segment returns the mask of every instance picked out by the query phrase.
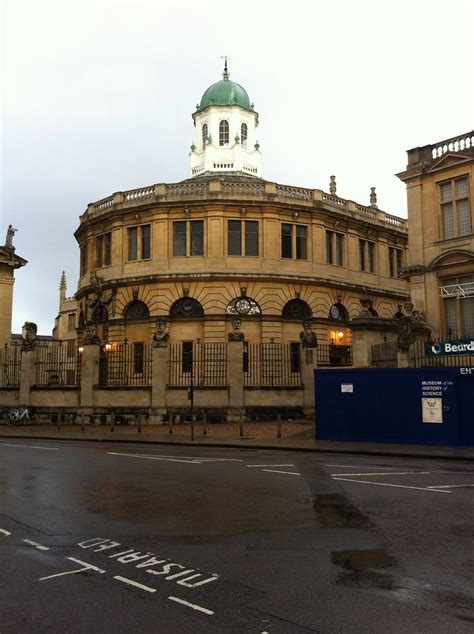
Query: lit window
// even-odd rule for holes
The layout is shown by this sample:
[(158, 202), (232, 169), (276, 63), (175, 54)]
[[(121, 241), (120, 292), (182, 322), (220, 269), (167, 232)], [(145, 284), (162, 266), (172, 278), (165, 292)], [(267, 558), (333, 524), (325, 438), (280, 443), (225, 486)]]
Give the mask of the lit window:
[(229, 142), (229, 124), (227, 120), (222, 120), (219, 124), (219, 145), (222, 146), (227, 145)]

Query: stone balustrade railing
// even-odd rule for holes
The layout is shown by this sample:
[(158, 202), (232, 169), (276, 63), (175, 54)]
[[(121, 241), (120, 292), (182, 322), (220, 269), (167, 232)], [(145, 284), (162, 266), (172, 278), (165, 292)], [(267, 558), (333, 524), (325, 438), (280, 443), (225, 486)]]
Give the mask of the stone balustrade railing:
[(416, 166), (429, 164), (436, 160), (445, 154), (452, 152), (474, 152), (474, 130), (436, 143), (412, 149), (408, 151), (408, 161), (407, 170)]
[(365, 206), (316, 189), (310, 189), (295, 187), (259, 180), (223, 180), (185, 181), (173, 184), (158, 184), (142, 188), (117, 193), (89, 205), (85, 213), (81, 217), (81, 222), (94, 218), (114, 209), (122, 209), (154, 201), (161, 202), (169, 200), (196, 198), (201, 200), (239, 196), (251, 196), (263, 202), (272, 200), (286, 200), (291, 203), (311, 208), (316, 204), (320, 208), (328, 207), (343, 213), (407, 232), (407, 220), (387, 213), (375, 207)]

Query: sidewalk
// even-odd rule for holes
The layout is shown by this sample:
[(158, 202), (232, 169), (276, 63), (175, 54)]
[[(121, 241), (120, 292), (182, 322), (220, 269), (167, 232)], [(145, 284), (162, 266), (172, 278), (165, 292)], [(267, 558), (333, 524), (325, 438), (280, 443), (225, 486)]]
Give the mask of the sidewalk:
[(244, 435), (240, 437), (239, 423), (207, 424), (207, 435), (202, 434), (204, 430), (201, 423), (196, 423), (194, 427), (195, 439), (191, 440), (191, 424), (174, 424), (171, 434), (168, 425), (143, 426), (140, 433), (135, 425), (116, 425), (112, 432), (110, 426), (86, 426), (82, 430), (80, 425), (34, 425), (0, 426), (0, 438), (51, 440), (67, 440), (109, 442), (130, 442), (146, 444), (158, 444), (190, 446), (208, 446), (215, 447), (305, 451), (367, 455), (464, 460), (474, 460), (474, 447), (457, 447), (389, 444), (385, 443), (365, 443), (316, 440), (314, 436), (314, 424), (306, 421), (281, 421), (281, 438), (277, 438), (277, 422), (245, 422), (243, 426)]

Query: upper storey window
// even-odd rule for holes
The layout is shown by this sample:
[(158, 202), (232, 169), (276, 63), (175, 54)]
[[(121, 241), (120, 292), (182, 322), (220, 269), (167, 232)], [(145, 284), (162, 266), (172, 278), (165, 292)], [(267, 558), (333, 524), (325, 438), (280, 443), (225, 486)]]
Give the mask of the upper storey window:
[(282, 223), (281, 228), (281, 252), (282, 258), (306, 260), (307, 258), (307, 227), (303, 225), (295, 225), (287, 223)]
[(343, 266), (343, 259), (344, 236), (343, 234), (327, 230), (326, 233), (326, 262), (329, 264), (333, 264), (339, 266)]
[(245, 150), (247, 147), (248, 129), (247, 124), (243, 123), (241, 125), (241, 140), (242, 146)]
[(441, 212), (442, 235), (444, 239), (449, 239), (454, 237), (467, 235), (471, 233), (471, 221), (469, 201), (469, 192), (468, 177), (463, 177), (439, 184), (439, 192)]
[(259, 225), (258, 221), (244, 220), (228, 220), (228, 255), (239, 256), (243, 254), (246, 256), (258, 256), (259, 252), (258, 248), (259, 236)]
[(109, 266), (111, 263), (111, 232), (96, 237), (96, 264), (97, 268), (105, 266)]
[(229, 142), (229, 124), (227, 120), (221, 120), (219, 124), (219, 145), (222, 146), (227, 145)]
[(359, 270), (368, 272), (373, 273), (375, 272), (375, 243), (373, 242), (362, 239), (359, 239)]
[(204, 222), (201, 220), (193, 221), (179, 221), (173, 222), (173, 256), (202, 256), (204, 253)]
[(132, 261), (148, 259), (151, 257), (150, 243), (151, 227), (150, 225), (140, 225), (142, 226), (130, 227), (128, 229), (128, 260)]
[(208, 126), (206, 122), (202, 127), (202, 148), (204, 151), (208, 137)]

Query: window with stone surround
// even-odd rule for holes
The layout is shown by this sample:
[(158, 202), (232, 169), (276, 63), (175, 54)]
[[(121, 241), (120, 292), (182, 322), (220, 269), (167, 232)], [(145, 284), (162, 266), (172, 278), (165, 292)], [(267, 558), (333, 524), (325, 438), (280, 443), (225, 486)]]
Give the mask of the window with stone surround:
[(343, 266), (344, 257), (343, 259), (344, 236), (343, 234), (328, 230), (326, 232), (326, 263), (339, 266)]
[(447, 338), (466, 337), (470, 337), (474, 336), (474, 294), (471, 294), (474, 280), (474, 276), (470, 275), (446, 278), (442, 281), (442, 288), (444, 288), (446, 293), (443, 297), (444, 336)]
[(151, 225), (148, 224), (127, 228), (128, 246), (128, 261), (133, 261), (150, 259), (151, 255)]
[(200, 256), (204, 255), (204, 220), (194, 220), (192, 221), (177, 221), (173, 222), (173, 257)]
[(287, 223), (281, 223), (281, 258), (290, 259), (307, 260), (307, 226)]
[(202, 127), (202, 149), (204, 150), (206, 146), (208, 135), (208, 126), (206, 122)]
[(96, 267), (100, 268), (104, 266), (110, 266), (111, 262), (111, 246), (112, 236), (111, 232), (107, 232), (107, 233), (97, 236), (96, 241)]
[(259, 225), (258, 221), (248, 220), (228, 220), (228, 255), (233, 256), (259, 256)]
[(403, 265), (403, 250), (393, 247), (388, 247), (388, 254), (389, 276), (391, 277), (398, 278), (401, 269)]
[(470, 234), (472, 225), (469, 198), (469, 185), (467, 176), (444, 182), (439, 184), (439, 196), (441, 215), (441, 233), (442, 239), (449, 239)]
[(221, 120), (219, 124), (219, 146), (223, 146), (229, 144), (229, 124), (227, 120)]
[(359, 239), (359, 267), (360, 271), (363, 271), (373, 273), (375, 272), (375, 243), (364, 239)]
[(247, 125), (246, 123), (242, 123), (241, 126), (241, 143), (243, 148), (246, 149), (247, 147), (248, 130)]

